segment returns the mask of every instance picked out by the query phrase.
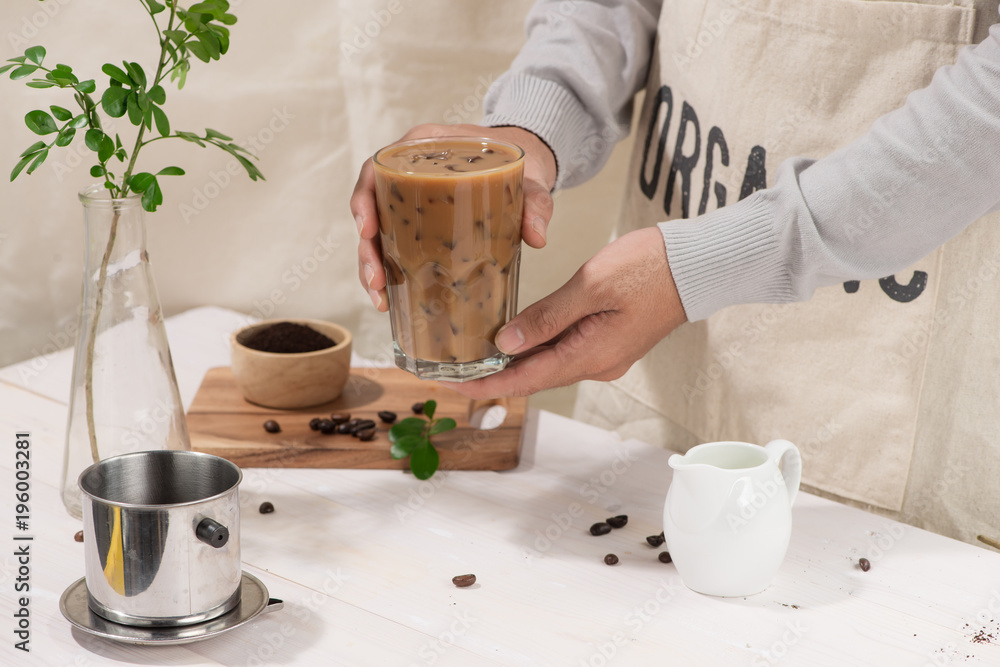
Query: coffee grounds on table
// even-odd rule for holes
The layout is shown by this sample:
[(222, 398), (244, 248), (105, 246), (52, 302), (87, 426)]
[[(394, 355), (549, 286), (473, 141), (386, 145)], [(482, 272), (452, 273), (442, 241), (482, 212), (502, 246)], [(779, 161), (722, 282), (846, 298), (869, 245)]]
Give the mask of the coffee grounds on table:
[(254, 331), (240, 343), (246, 347), (260, 351), (274, 353), (296, 353), (311, 352), (332, 347), (337, 344), (331, 338), (305, 325), (289, 322), (279, 322)]

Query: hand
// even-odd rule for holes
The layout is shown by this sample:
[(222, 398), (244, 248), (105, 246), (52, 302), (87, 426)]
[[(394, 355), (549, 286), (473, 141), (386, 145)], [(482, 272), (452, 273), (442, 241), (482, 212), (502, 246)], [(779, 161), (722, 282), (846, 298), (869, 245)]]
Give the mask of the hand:
[[(550, 193), (556, 180), (556, 163), (552, 152), (544, 142), (531, 132), (515, 127), (485, 127), (473, 125), (428, 125), (415, 126), (399, 140), (447, 136), (487, 137), (515, 144), (525, 149), (524, 189), (524, 204), (522, 224), (522, 238), (530, 247), (543, 248), (546, 241), (546, 230), (552, 215), (553, 203)], [(360, 241), (358, 249), (359, 277), (376, 308), (381, 311), (389, 310), (385, 290), (386, 278), (382, 261), (379, 237), (379, 227), (374, 188), (374, 172), (371, 157), (363, 165), (350, 202), (351, 209), (358, 227)]]
[(586, 262), (566, 284), (554, 293), (525, 309), (497, 333), (496, 342), (502, 352), (518, 355), (506, 369), (482, 379), (463, 383), (446, 383), (451, 388), (473, 399), (529, 395), (544, 389), (568, 385), (584, 379), (609, 380), (619, 378), (656, 343), (685, 321), (686, 317), (670, 271), (661, 234), (657, 226), (632, 232), (611, 243)]

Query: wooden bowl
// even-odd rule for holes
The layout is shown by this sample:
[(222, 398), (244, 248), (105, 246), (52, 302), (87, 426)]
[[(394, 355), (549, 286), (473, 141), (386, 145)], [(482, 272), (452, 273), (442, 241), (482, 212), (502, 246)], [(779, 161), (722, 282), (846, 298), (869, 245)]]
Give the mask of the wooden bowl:
[[(231, 366), (238, 387), (246, 400), (265, 407), (283, 409), (299, 409), (327, 403), (339, 397), (350, 374), (352, 335), (347, 329), (335, 323), (311, 319), (284, 318), (264, 321), (237, 330), (231, 337)], [(289, 322), (306, 325), (336, 341), (336, 346), (316, 351), (300, 353), (270, 353), (245, 347), (242, 342), (255, 331), (278, 322)]]

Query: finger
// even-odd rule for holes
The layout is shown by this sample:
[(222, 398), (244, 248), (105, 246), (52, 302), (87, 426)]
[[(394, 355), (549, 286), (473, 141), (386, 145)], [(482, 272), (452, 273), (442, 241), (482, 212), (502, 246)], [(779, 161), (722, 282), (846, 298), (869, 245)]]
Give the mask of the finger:
[(368, 240), (363, 239), (359, 242), (358, 255), (359, 279), (376, 309), (383, 312), (388, 309), (387, 297), (385, 289), (387, 281), (381, 260), (378, 239)]
[(524, 209), (522, 223), (522, 238), (531, 248), (542, 248), (546, 245), (547, 228), (553, 212), (553, 201), (548, 189), (541, 182), (532, 179), (524, 181)]
[(500, 329), (495, 338), (495, 345), (506, 354), (513, 355), (554, 339), (581, 319), (593, 313), (593, 306), (588, 302), (584, 275), (582, 269), (563, 286), (548, 296), (528, 307)]
[(514, 361), (505, 369), (481, 379), (460, 383), (442, 382), (450, 388), (472, 399), (490, 399), (511, 396), (518, 397), (531, 395), (543, 389), (565, 386), (575, 381), (568, 373), (562, 356), (555, 347), (543, 349), (528, 356)]
[(363, 164), (350, 201), (350, 208), (355, 219), (359, 235), (363, 239), (374, 239), (378, 232), (378, 218), (375, 195), (375, 183), (373, 161), (370, 157)]

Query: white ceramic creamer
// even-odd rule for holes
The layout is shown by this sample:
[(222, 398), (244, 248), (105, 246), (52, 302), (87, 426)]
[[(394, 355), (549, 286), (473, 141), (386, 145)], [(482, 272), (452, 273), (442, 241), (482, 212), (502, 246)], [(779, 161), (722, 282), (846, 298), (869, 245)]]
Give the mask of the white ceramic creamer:
[(695, 446), (684, 455), (672, 455), (668, 462), (674, 473), (664, 506), (664, 535), (673, 561), (684, 584), (694, 591), (710, 595), (729, 597), (750, 595), (764, 591), (782, 563), (791, 535), (791, 508), (799, 487), (801, 475), (801, 457), (795, 445), (785, 440), (774, 440), (764, 447), (744, 442), (715, 442)]

